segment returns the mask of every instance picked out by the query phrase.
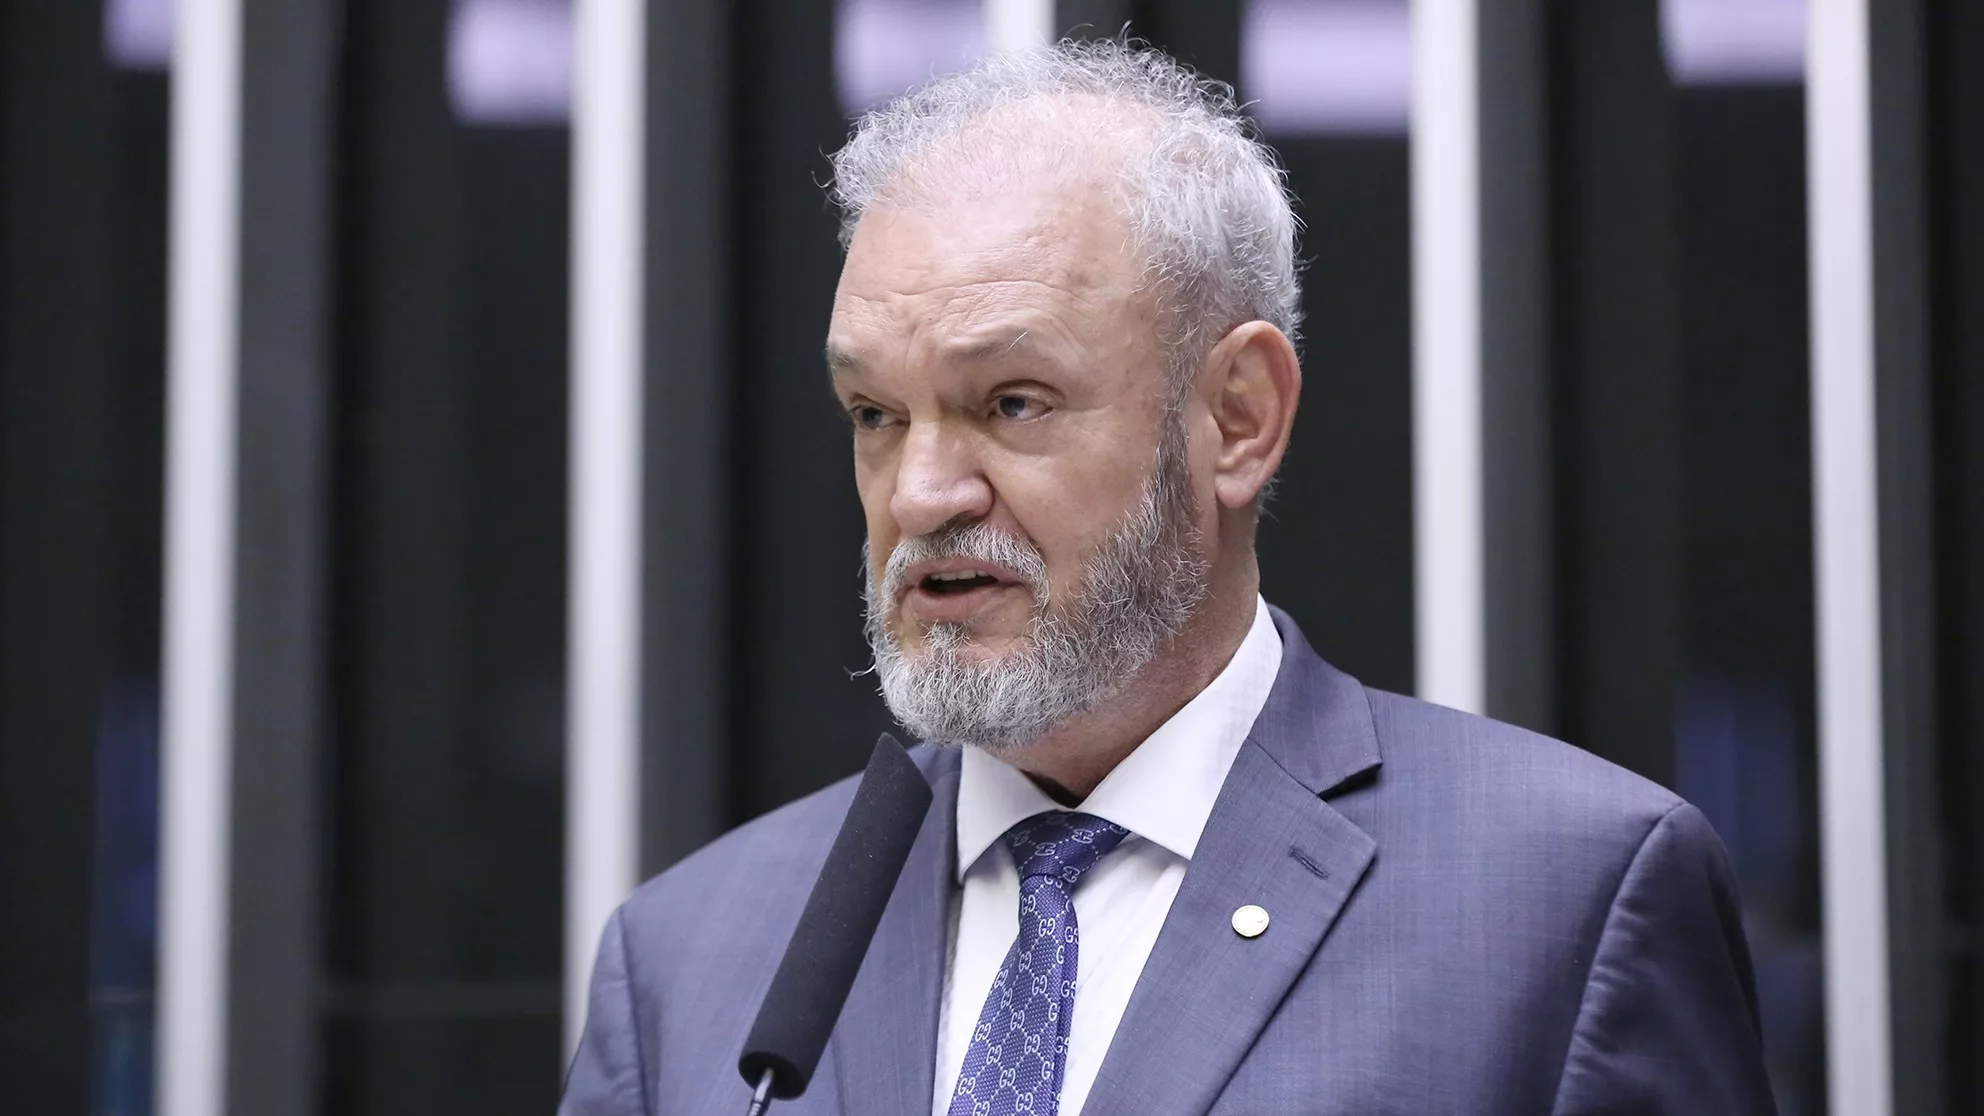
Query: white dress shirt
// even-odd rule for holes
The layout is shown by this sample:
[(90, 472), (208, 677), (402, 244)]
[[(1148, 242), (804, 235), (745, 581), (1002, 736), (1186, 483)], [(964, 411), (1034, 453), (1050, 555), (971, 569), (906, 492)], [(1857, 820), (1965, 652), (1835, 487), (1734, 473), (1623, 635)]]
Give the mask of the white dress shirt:
[[(1123, 826), (1131, 834), (1082, 878), (1073, 897), (1079, 936), (1077, 990), (1058, 1110), (1061, 1116), (1079, 1114), (1181, 883), (1226, 776), (1267, 697), (1279, 670), (1283, 646), (1263, 600), (1258, 599), (1253, 625), (1225, 668), (1212, 682), (1108, 774), (1077, 810)], [(1023, 774), (980, 750), (963, 752), (956, 818), (960, 889), (951, 910), (950, 956), (940, 1010), (933, 1113), (945, 1116), (986, 996), (1018, 932), (1019, 883), (1017, 869), (1001, 837), (1015, 824), (1041, 812), (1061, 808)]]

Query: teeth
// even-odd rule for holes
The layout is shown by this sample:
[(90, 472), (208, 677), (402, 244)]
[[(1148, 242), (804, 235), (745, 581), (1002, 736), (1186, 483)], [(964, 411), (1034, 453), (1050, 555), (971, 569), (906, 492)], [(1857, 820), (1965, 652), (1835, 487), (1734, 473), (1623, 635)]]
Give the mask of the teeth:
[(951, 573), (930, 574), (930, 580), (944, 582), (968, 580), (990, 575), (984, 574), (980, 571), (971, 570)]

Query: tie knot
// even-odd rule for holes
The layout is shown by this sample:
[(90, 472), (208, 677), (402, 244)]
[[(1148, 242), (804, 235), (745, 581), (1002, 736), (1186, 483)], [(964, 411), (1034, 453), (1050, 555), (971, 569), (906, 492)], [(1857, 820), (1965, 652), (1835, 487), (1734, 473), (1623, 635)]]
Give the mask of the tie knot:
[(1128, 835), (1128, 831), (1121, 826), (1087, 814), (1061, 811), (1050, 811), (1030, 818), (1014, 826), (1005, 837), (1023, 883), (1041, 877), (1057, 880), (1070, 892), (1089, 870)]

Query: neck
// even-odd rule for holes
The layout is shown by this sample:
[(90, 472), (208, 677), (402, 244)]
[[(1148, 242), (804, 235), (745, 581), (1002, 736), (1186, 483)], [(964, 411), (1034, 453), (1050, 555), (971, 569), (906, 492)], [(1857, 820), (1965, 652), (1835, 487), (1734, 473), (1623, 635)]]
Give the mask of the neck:
[(1250, 553), (1241, 569), (1214, 572), (1213, 587), (1184, 631), (1169, 640), (1152, 661), (1104, 704), (1062, 723), (1031, 745), (1000, 754), (1000, 759), (1028, 776), (1047, 794), (1065, 807), (1077, 805), (1147, 738), (1201, 692), (1227, 666), (1251, 627), (1257, 607), (1258, 571)]

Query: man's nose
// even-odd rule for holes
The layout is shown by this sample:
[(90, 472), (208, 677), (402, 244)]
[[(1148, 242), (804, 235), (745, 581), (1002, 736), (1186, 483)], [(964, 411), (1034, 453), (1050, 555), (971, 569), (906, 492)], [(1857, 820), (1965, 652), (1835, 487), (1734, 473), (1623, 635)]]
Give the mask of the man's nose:
[(912, 538), (935, 531), (954, 520), (973, 521), (991, 513), (993, 494), (967, 439), (937, 423), (911, 425), (904, 442), (891, 509), (902, 537)]

